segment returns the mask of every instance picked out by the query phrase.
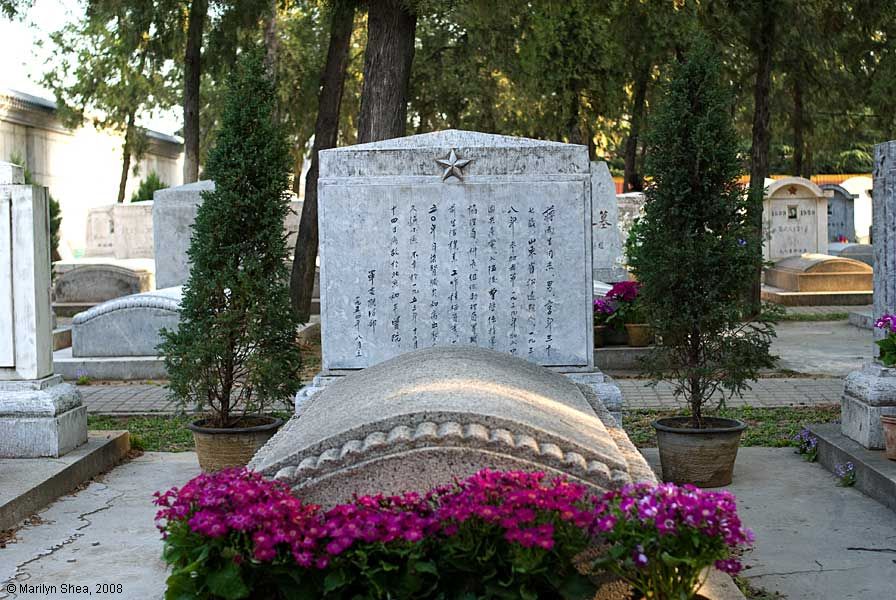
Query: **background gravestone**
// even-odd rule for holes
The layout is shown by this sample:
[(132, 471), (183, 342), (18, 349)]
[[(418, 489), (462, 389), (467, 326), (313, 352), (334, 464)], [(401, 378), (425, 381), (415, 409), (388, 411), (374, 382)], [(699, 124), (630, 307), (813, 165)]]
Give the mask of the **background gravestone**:
[(833, 192), (826, 192), (807, 179), (796, 177), (789, 177), (776, 180), (766, 187), (763, 205), (763, 222), (764, 236), (763, 255), (765, 259), (773, 261), (790, 256), (798, 256), (805, 253), (827, 254), (828, 239), (827, 216), (827, 200)]
[[(873, 215), (872, 234), (874, 251), (873, 298), (873, 316), (875, 320), (885, 313), (896, 313), (896, 140), (875, 145), (875, 154), (873, 180)], [(841, 432), (869, 449), (882, 449), (884, 445), (883, 433), (880, 421), (881, 415), (896, 416), (896, 369), (884, 367), (876, 361), (853, 373), (847, 377), (841, 403)], [(874, 336), (879, 339), (885, 334), (879, 329), (874, 329)]]
[(87, 437), (86, 412), (77, 390), (53, 374), (50, 297), (49, 207), (46, 188), (24, 184), (23, 168), (7, 163), (0, 163), (0, 432), (0, 457), (26, 457), (59, 456), (85, 442)]
[(622, 265), (623, 257), (623, 243), (618, 225), (619, 215), (614, 183), (608, 167), (605, 162), (591, 162), (592, 231), (593, 278), (602, 282), (616, 282), (628, 279), (627, 272)]
[(854, 203), (856, 197), (841, 186), (833, 184), (823, 184), (820, 189), (832, 192), (832, 196), (828, 200), (828, 241), (833, 242), (839, 241), (842, 235), (848, 242), (856, 242)]
[(474, 345), (504, 352), (547, 366), (589, 370), (593, 367), (592, 313), (591, 170), (585, 146), (452, 130), (322, 151), (319, 186), (321, 265), (322, 348), (324, 369), (361, 369), (415, 349), (445, 345)]

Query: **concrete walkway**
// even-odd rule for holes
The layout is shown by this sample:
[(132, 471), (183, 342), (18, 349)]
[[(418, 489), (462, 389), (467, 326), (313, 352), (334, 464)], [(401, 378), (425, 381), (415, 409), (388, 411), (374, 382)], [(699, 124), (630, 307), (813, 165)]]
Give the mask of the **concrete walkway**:
[[(0, 552), (0, 599), (69, 599), (93, 597), (122, 599), (162, 599), (168, 570), (161, 559), (162, 544), (153, 523), (155, 511), (152, 501), (153, 492), (184, 483), (200, 471), (194, 453), (149, 453), (119, 467), (79, 492), (62, 498), (40, 513), (38, 523), (20, 528), (16, 539)], [(62, 584), (88, 586), (90, 594), (62, 592)], [(36, 593), (21, 593), (21, 584), (35, 586), (56, 586), (55, 593), (46, 588)], [(107, 593), (99, 593), (97, 584), (121, 585), (121, 592), (114, 588)], [(9, 586), (15, 584), (16, 593), (9, 593)]]
[[(756, 545), (745, 556), (746, 576), (755, 586), (783, 594), (787, 600), (850, 600), (889, 599), (896, 597), (896, 514), (853, 488), (838, 487), (836, 478), (817, 464), (805, 462), (789, 448), (750, 448), (740, 448), (736, 465), (733, 485), (727, 488), (737, 496), (741, 519), (756, 533)], [(645, 449), (644, 454), (655, 468), (658, 464), (656, 449)]]

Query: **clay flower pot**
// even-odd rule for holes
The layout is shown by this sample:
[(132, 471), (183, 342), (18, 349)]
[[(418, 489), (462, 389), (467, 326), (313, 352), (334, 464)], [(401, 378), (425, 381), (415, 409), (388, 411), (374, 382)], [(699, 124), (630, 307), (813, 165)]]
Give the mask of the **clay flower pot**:
[(283, 423), (282, 419), (266, 416), (247, 416), (242, 420), (247, 426), (236, 428), (222, 428), (206, 427), (208, 419), (202, 419), (189, 424), (188, 428), (192, 430), (200, 467), (205, 472), (216, 472), (227, 468), (245, 466), (259, 449), (269, 440)]
[(892, 416), (881, 416), (880, 418), (883, 430), (885, 441), (885, 454), (888, 459), (896, 461), (896, 417)]
[(608, 327), (604, 325), (594, 325), (593, 329), (594, 347), (597, 348), (603, 347), (605, 344), (605, 333)]
[(712, 488), (728, 485), (732, 482), (733, 471), (741, 436), (746, 427), (744, 422), (736, 419), (720, 418), (704, 418), (707, 428), (701, 429), (690, 428), (690, 417), (670, 417), (657, 420), (650, 424), (656, 431), (663, 481), (679, 484), (691, 483), (700, 487)]
[(625, 324), (625, 328), (628, 334), (628, 345), (634, 347), (645, 347), (651, 344), (653, 340), (653, 332), (649, 325), (645, 324)]

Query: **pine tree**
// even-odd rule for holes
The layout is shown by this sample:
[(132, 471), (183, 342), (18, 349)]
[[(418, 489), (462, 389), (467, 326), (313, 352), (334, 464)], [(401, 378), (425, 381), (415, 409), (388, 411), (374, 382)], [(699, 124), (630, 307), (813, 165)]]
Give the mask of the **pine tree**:
[(630, 267), (641, 285), (641, 297), (650, 322), (663, 339), (647, 363), (655, 379), (672, 379), (676, 395), (684, 395), (690, 406), (692, 427), (703, 427), (703, 409), (717, 390), (723, 399), (741, 393), (760, 368), (774, 366), (768, 350), (775, 330), (767, 320), (743, 321), (745, 296), (761, 263), (760, 245), (748, 217), (748, 197), (738, 181), (742, 169), (736, 134), (731, 117), (732, 92), (723, 82), (719, 61), (705, 42), (696, 43), (684, 62), (675, 66), (651, 126), (645, 170), (651, 184), (646, 191), (645, 215), (634, 229), (628, 244)]
[(289, 398), (299, 386), (300, 357), (295, 341), (297, 323), (290, 306), (289, 279), (283, 221), (289, 208), (288, 175), (291, 160), (286, 138), (273, 122), (274, 90), (262, 65), (262, 54), (254, 50), (241, 58), (230, 80), (216, 144), (209, 154), (206, 172), (215, 182), (215, 191), (203, 192), (203, 202), (197, 213), (188, 254), (191, 265), (190, 278), (184, 287), (179, 330), (163, 332), (164, 340), (160, 346), (170, 378), (169, 390), (181, 402), (211, 409), (213, 426), (224, 427), (242, 426), (240, 419), (247, 414), (259, 413), (276, 401)]

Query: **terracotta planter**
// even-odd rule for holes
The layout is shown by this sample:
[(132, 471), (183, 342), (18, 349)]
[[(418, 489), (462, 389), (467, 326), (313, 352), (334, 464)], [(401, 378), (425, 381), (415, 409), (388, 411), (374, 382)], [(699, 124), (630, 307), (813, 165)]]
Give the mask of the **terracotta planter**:
[(896, 461), (896, 417), (892, 416), (881, 416), (880, 418), (883, 430), (885, 441), (885, 454), (888, 459)]
[(605, 326), (603, 333), (604, 346), (625, 345), (628, 343), (628, 337), (626, 331), (623, 329), (619, 329), (609, 326)]
[(593, 328), (594, 348), (599, 348), (605, 346), (605, 340), (604, 336), (608, 326), (602, 325), (594, 325)]
[(643, 324), (624, 324), (628, 335), (628, 345), (634, 347), (645, 347), (650, 345), (653, 341), (653, 332), (649, 325)]
[(717, 418), (704, 418), (707, 428), (703, 429), (690, 428), (690, 417), (670, 417), (656, 420), (651, 424), (656, 431), (657, 440), (664, 481), (678, 483), (688, 483), (707, 488), (726, 486), (732, 482), (733, 470), (742, 433), (746, 427), (745, 423), (737, 419)]
[(220, 428), (206, 427), (207, 419), (198, 420), (188, 425), (193, 434), (200, 467), (205, 472), (216, 472), (227, 468), (245, 466), (259, 449), (269, 440), (283, 423), (282, 419), (264, 416), (249, 416), (244, 419), (247, 423), (247, 427), (235, 428)]

